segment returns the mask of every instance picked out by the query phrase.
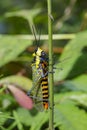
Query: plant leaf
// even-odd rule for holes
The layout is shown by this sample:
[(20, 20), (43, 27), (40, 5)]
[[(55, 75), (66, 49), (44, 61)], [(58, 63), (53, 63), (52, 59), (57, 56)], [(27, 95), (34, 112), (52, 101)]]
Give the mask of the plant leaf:
[[(22, 123), (27, 126), (30, 126), (32, 123), (33, 117), (27, 109), (22, 108), (18, 108), (17, 111), (17, 112), (19, 119), (21, 122)], [(27, 120), (26, 121), (26, 119), (27, 119)]]
[(28, 9), (23, 10), (23, 9), (19, 11), (12, 12), (8, 12), (4, 15), (7, 17), (18, 16), (22, 16), (24, 18), (29, 20), (34, 17), (39, 13), (40, 13), (41, 9), (39, 8), (35, 9), (27, 10)]
[(27, 109), (32, 109), (33, 105), (33, 103), (31, 99), (31, 98), (28, 97), (26, 93), (25, 93), (20, 89), (12, 85), (9, 85), (7, 86), (8, 88), (12, 93), (19, 104), (23, 107)]
[(32, 81), (26, 77), (15, 75), (11, 75), (13, 76), (10, 76), (0, 79), (0, 84), (7, 85), (8, 84), (12, 84), (23, 89), (23, 90), (28, 91), (30, 88), (31, 90), (32, 85)]
[(57, 107), (56, 109), (55, 107), (55, 122), (59, 129), (62, 130), (86, 130), (87, 126), (87, 121), (86, 123), (87, 119), (87, 115), (84, 110), (79, 109), (72, 104), (66, 102), (61, 104), (60, 103)]
[[(87, 59), (87, 54), (85, 50), (86, 50), (87, 46), (87, 31), (83, 31), (85, 32), (78, 33), (75, 38), (76, 39), (71, 40), (66, 46), (64, 49), (64, 51), (61, 56), (60, 59), (60, 61), (62, 61), (67, 58), (69, 58), (65, 63), (64, 62), (62, 66), (63, 70), (62, 71), (58, 71), (58, 68), (55, 72), (55, 80), (64, 80), (66, 78), (72, 78), (85, 72), (87, 68), (87, 62), (86, 57)], [(59, 66), (62, 64), (57, 64), (57, 67), (60, 68)], [(84, 63), (83, 65), (81, 64)]]
[(13, 114), (17, 124), (18, 130), (23, 130), (23, 126), (20, 121), (16, 111), (13, 111)]
[(26, 10), (28, 9), (23, 10), (23, 9), (19, 11), (11, 12), (7, 12), (5, 15), (5, 17), (13, 17), (14, 16), (21, 17), (25, 18), (28, 22), (29, 26), (30, 24), (31, 31), (32, 29), (32, 25), (34, 25), (33, 21), (34, 17), (38, 15), (41, 11), (41, 9), (39, 7), (38, 9), (34, 9), (28, 10), (30, 9)]
[[(40, 129), (43, 125), (45, 123), (48, 121), (48, 112), (46, 111), (47, 112), (43, 111), (45, 112), (40, 112), (35, 115), (31, 115), (30, 112), (22, 108), (19, 108), (17, 111), (19, 118), (22, 123), (27, 126), (30, 126), (30, 130), (40, 130)], [(38, 118), (38, 122), (37, 120)], [(27, 120), (26, 121), (26, 119), (27, 119)]]
[[(32, 122), (31, 126), (31, 130), (40, 130), (41, 126), (44, 126), (42, 125), (48, 121), (48, 112), (43, 111), (45, 112), (40, 112), (36, 115), (38, 116), (35, 116), (34, 120)], [(38, 118), (38, 123), (37, 121)], [(36, 124), (36, 122), (37, 122), (37, 123)], [(47, 127), (48, 127), (48, 126), (47, 125)], [(45, 127), (45, 129), (46, 129), (46, 128)]]
[(13, 36), (9, 35), (11, 36), (7, 35), (0, 35), (0, 67), (6, 64), (11, 61), (12, 61), (20, 54), (30, 45), (31, 45), (32, 42), (30, 40), (26, 40), (22, 39), (22, 36), (21, 38), (19, 37), (20, 38)]
[(73, 84), (79, 89), (85, 92), (87, 92), (87, 75), (86, 74), (82, 74), (84, 75), (81, 75), (77, 77), (72, 80)]
[[(27, 91), (32, 87), (32, 83), (30, 79), (29, 81), (29, 79), (22, 76), (8, 76), (10, 77), (3, 78), (0, 80), (0, 84), (3, 86), (7, 86), (4, 88), (9, 88), (10, 90), (13, 94), (18, 103), (23, 107), (28, 108), (26, 109), (31, 109), (33, 107), (32, 100), (27, 96), (27, 92), (26, 94), (22, 91), (24, 90), (28, 90)], [(22, 88), (23, 90), (19, 89)]]
[(8, 119), (10, 115), (11, 114), (7, 113), (0, 112), (0, 126), (4, 124), (7, 119)]

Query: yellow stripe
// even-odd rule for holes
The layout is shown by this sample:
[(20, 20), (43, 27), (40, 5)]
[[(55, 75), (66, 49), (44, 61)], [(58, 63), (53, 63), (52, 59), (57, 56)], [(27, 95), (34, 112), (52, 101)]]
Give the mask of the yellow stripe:
[(48, 95), (43, 95), (43, 99), (45, 97), (48, 97)]
[(45, 93), (48, 93), (48, 90), (46, 90), (42, 91), (43, 95)]
[(49, 87), (47, 86), (42, 86), (42, 89), (47, 89)]
[(49, 83), (46, 81), (42, 81), (42, 85), (47, 84)]
[(47, 76), (42, 79), (48, 79), (48, 76)]
[(36, 68), (38, 68), (40, 63), (40, 59), (37, 55), (36, 57), (36, 61), (35, 65), (36, 63)]

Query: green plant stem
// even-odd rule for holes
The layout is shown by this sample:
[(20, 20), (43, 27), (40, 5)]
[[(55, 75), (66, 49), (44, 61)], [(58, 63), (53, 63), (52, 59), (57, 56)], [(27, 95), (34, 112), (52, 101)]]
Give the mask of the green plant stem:
[(50, 106), (49, 113), (49, 130), (53, 130), (54, 128), (53, 129), (54, 115), (54, 107), (53, 109), (54, 104), (54, 100), (53, 85), (53, 58), (52, 60), (53, 52), (52, 37), (52, 21), (50, 15), (51, 17), (51, 0), (47, 0), (48, 6), (48, 27), (49, 41), (49, 102)]

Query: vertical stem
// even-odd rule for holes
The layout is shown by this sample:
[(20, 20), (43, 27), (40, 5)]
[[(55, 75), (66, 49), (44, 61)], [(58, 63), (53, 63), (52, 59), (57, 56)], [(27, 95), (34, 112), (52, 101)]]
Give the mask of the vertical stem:
[(50, 107), (49, 112), (49, 130), (53, 130), (54, 128), (53, 129), (54, 115), (54, 107), (53, 109), (54, 104), (54, 100), (53, 85), (53, 58), (52, 60), (53, 52), (52, 37), (52, 26), (51, 11), (51, 0), (47, 0), (48, 8), (48, 27), (49, 41), (49, 103)]

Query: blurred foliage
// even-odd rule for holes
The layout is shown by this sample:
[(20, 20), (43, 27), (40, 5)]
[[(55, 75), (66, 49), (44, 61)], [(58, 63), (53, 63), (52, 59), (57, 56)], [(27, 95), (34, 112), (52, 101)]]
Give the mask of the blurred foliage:
[[(0, 2), (0, 130), (47, 130), (48, 126), (48, 122), (49, 118), (48, 111), (45, 111), (41, 113), (36, 111), (35, 107), (31, 110), (25, 109), (26, 105), (31, 105), (31, 100), (27, 101), (27, 92), (32, 86), (32, 77), (31, 68), (32, 54), (35, 49), (35, 45), (32, 40), (29, 40), (26, 36), (33, 33), (32, 26), (33, 25), (35, 29), (36, 33), (46, 34), (48, 33), (47, 12), (47, 5), (46, 1), (42, 0), (14, 0), (16, 1), (10, 0), (4, 0)], [(54, 48), (54, 57), (55, 55), (54, 61), (56, 69), (54, 75), (54, 99), (55, 104), (54, 109), (54, 122), (55, 130), (86, 130), (87, 128), (87, 79), (87, 36), (87, 0), (80, 1), (82, 0), (53, 0), (52, 3), (53, 10), (52, 14), (54, 18), (53, 25), (53, 34), (57, 34), (64, 33), (68, 34), (73, 33), (75, 34), (75, 38), (69, 41), (69, 39), (65, 40), (64, 39), (58, 40), (53, 40)], [(48, 51), (48, 45), (46, 40), (40, 41), (41, 49)], [(18, 105), (21, 104), (21, 106)], [(29, 106), (26, 107), (29, 108)]]

